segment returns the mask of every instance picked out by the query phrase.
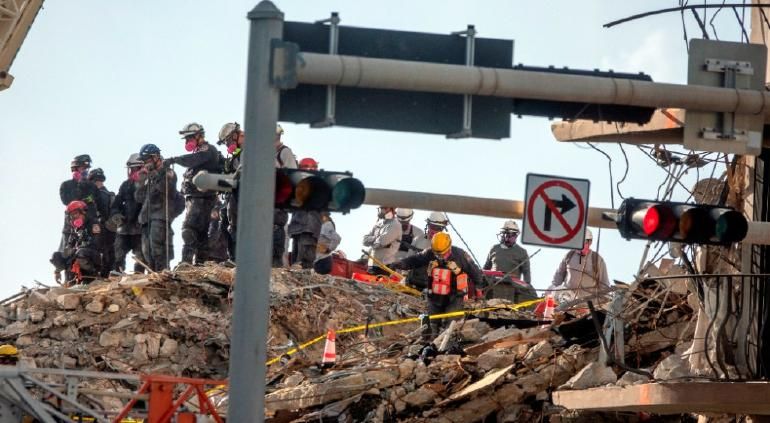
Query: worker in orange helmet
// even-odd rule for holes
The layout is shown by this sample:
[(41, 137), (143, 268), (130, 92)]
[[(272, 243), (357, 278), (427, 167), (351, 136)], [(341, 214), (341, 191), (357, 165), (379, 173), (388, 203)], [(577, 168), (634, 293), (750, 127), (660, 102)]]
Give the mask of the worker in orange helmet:
[[(318, 241), (323, 223), (321, 217), (320, 210), (298, 210), (293, 212), (289, 223), (287, 232), (292, 241), (292, 250), (290, 256), (290, 261), (293, 266), (298, 266), (304, 269), (312, 269), (315, 261)], [(318, 171), (318, 162), (312, 158), (304, 158), (299, 161), (298, 169), (310, 171)]]
[[(410, 269), (427, 265), (430, 286), (426, 289), (427, 293), (427, 309), (429, 315), (442, 314), (462, 310), (464, 296), (473, 286), (484, 287), (486, 283), (481, 271), (466, 252), (459, 247), (453, 246), (450, 235), (445, 232), (438, 232), (432, 237), (431, 247), (416, 255), (411, 256), (391, 264), (390, 267), (395, 270)], [(444, 323), (443, 319), (433, 319), (429, 328), (424, 328), (423, 339), (428, 340), (436, 337)]]

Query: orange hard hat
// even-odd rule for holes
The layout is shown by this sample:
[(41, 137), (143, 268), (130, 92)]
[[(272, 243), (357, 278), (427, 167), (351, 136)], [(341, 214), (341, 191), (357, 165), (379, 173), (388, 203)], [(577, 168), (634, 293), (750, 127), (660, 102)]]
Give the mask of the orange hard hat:
[(66, 208), (66, 212), (69, 214), (74, 212), (75, 211), (81, 211), (85, 212), (86, 208), (87, 210), (87, 205), (84, 201), (76, 200), (69, 203)]

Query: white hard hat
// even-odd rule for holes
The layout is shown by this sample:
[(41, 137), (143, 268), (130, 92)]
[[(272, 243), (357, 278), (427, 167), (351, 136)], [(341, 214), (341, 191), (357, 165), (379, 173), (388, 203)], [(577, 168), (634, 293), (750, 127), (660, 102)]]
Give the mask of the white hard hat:
[(219, 137), (218, 144), (224, 144), (229, 137), (236, 131), (240, 131), (240, 125), (236, 122), (231, 122), (224, 124), (219, 133)]
[(511, 220), (506, 220), (508, 221), (505, 221), (501, 229), (503, 231), (509, 231), (520, 232), (520, 231), (519, 227), (515, 221)]
[(276, 135), (280, 135), (284, 134), (284, 130), (279, 123), (278, 125), (277, 123), (276, 130)]
[(448, 219), (445, 213), (435, 211), (430, 213), (426, 221), (428, 224), (432, 224), (444, 226), (448, 225)]
[(586, 228), (585, 239), (586, 241), (591, 240), (593, 240), (593, 235), (590, 229)]
[(396, 213), (398, 220), (403, 222), (407, 222), (411, 220), (414, 214), (413, 210), (409, 208), (397, 208)]
[(142, 166), (145, 164), (144, 163), (141, 159), (139, 153), (132, 153), (129, 157), (126, 163), (126, 167)]
[(182, 138), (193, 135), (202, 134), (205, 132), (203, 126), (197, 123), (193, 122), (184, 126), (179, 132)]

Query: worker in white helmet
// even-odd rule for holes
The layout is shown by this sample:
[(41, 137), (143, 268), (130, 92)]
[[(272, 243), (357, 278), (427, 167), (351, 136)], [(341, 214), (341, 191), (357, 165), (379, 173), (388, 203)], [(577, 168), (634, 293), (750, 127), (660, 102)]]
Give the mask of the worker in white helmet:
[[(384, 264), (388, 265), (396, 260), (395, 257), (399, 247), (401, 236), (401, 225), (397, 222), (394, 207), (380, 206), (378, 209), (378, 220), (372, 229), (363, 238), (363, 245), (370, 248), (370, 254), (375, 258)], [(370, 258), (368, 261), (369, 273), (387, 275), (386, 271), (376, 266), (375, 262)]]
[(498, 234), (498, 243), (491, 248), (484, 265), (482, 269), (502, 272), (504, 277), (500, 277), (490, 284), (489, 297), (494, 298), (504, 298), (516, 303), (537, 298), (537, 294), (531, 284), (531, 277), (529, 257), (527, 251), (522, 247), (516, 244), (520, 231), (516, 222), (512, 220), (506, 220)]
[(558, 302), (565, 302), (580, 298), (588, 298), (600, 303), (604, 299), (610, 286), (605, 262), (601, 256), (590, 249), (593, 238), (592, 232), (587, 228), (583, 248), (579, 250), (570, 250), (561, 262), (555, 274), (551, 285), (548, 289), (552, 291)]
[(414, 210), (407, 208), (397, 208), (396, 213), (397, 219), (401, 226), (402, 232), (399, 249), (396, 254), (396, 259), (399, 260), (422, 251), (414, 245), (415, 241), (424, 236), (424, 232), (420, 228), (410, 223), (414, 215)]
[[(288, 245), (288, 239), (286, 235), (286, 226), (289, 220), (289, 215), (287, 211), (282, 209), (275, 209), (273, 219), (273, 250), (272, 267), (281, 267), (289, 261), (285, 255)], [(275, 168), (298, 169), (298, 164), (295, 156), (291, 149), (282, 142), (282, 137), (284, 130), (281, 125), (277, 125), (275, 134), (274, 145), (276, 153), (275, 160)]]

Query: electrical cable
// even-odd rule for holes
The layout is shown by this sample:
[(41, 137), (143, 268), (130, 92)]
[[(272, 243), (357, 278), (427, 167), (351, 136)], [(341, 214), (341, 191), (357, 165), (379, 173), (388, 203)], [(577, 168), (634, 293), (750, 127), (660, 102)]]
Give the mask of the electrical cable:
[(453, 224), (447, 213), (445, 213), (446, 216), (448, 220), (448, 224), (453, 230), (466, 248), (468, 252), (469, 253), (476, 264), (481, 270), (482, 266), (473, 252), (467, 243), (459, 232)]

